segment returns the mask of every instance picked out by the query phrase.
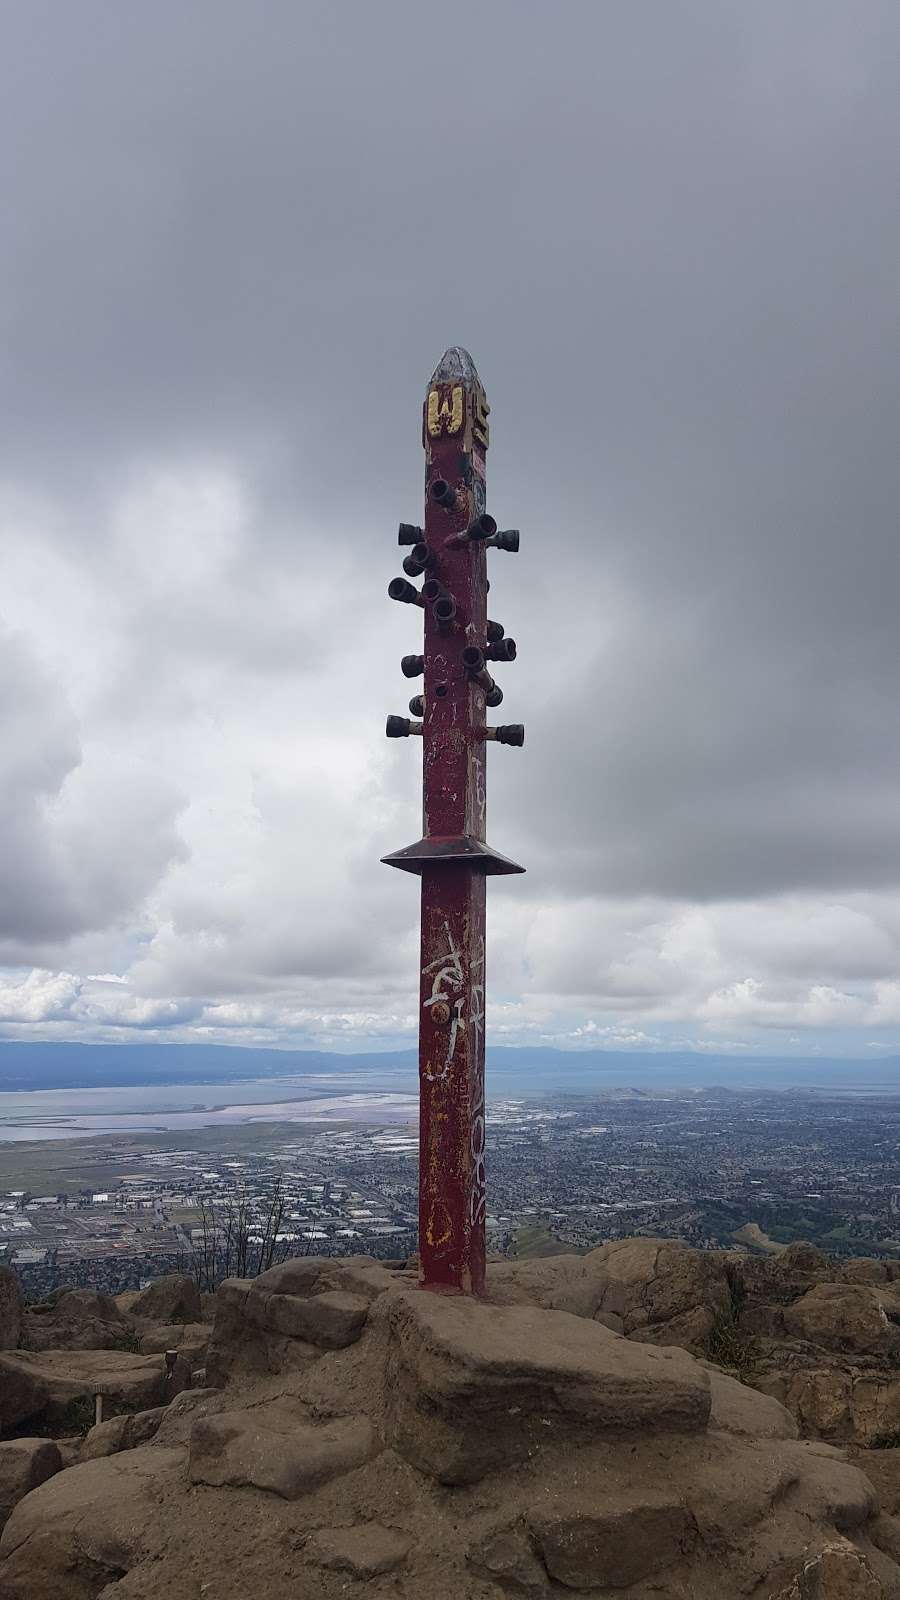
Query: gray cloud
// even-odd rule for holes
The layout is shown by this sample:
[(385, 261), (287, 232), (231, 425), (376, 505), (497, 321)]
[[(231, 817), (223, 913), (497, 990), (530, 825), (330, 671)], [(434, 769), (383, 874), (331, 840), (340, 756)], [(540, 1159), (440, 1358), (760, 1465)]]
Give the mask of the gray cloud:
[[(525, 535), (519, 561), (497, 557), (492, 600), (520, 647), (503, 714), (528, 721), (528, 746), (491, 759), (491, 837), (529, 865), (529, 879), (492, 888), (497, 1024), (532, 1035), (684, 1019), (697, 1029), (892, 1028), (900, 917), (900, 777), (897, 734), (900, 459), (895, 448), (898, 345), (895, 68), (900, 20), (895, 6), (643, 4), (616, 9), (516, 0), (433, 13), (399, 0), (387, 6), (270, 3), (263, 14), (225, 0), (126, 8), (34, 2), (7, 12), (0, 109), (0, 342), (0, 530), (5, 701), (1, 960), (50, 972), (10, 999), (10, 1019), (81, 1028), (205, 1025), (295, 1036), (406, 1027), (414, 946), (415, 890), (376, 859), (417, 832), (416, 752), (382, 746), (382, 713), (404, 706), (396, 658), (414, 644), (409, 617), (383, 597), (397, 562), (394, 522), (420, 515), (420, 390), (444, 343), (470, 345), (493, 402), (490, 503)], [(128, 995), (88, 983), (91, 970), (128, 975)]]

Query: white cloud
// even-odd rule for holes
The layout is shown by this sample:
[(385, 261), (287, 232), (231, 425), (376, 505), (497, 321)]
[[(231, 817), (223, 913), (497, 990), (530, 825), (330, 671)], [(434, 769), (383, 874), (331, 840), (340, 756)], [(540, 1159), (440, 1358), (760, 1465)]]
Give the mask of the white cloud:
[[(273, 1042), (411, 1040), (417, 1013), (417, 888), (377, 859), (419, 833), (419, 749), (382, 739), (384, 713), (405, 708), (397, 657), (416, 646), (415, 618), (384, 596), (398, 562), (395, 521), (421, 517), (420, 387), (445, 338), (470, 339), (492, 401), (490, 508), (523, 528), (522, 556), (492, 560), (492, 609), (519, 641), (502, 717), (528, 723), (524, 751), (490, 750), (489, 833), (530, 875), (490, 886), (491, 1036), (621, 1048), (810, 1049), (883, 1044), (900, 1025), (900, 765), (896, 756), (900, 463), (894, 438), (897, 218), (890, 164), (900, 12), (880, 4), (875, 28), (844, 7), (732, 8), (716, 29), (699, 10), (658, 8), (651, 49), (638, 8), (583, 8), (567, 31), (546, 8), (482, 7), (476, 56), (430, 13), (398, 42), (367, 7), (335, 24), (285, 7), (277, 30), (247, 29), (241, 7), (201, 0), (184, 14), (178, 54), (151, 6), (84, 56), (79, 8), (59, 8), (50, 37), (24, 6), (9, 21), (8, 55), (20, 65), (0, 106), (0, 186), (16, 239), (2, 266), (11, 358), (0, 370), (0, 613), (0, 959), (6, 967), (3, 1027), (21, 1036), (216, 1038)], [(477, 272), (461, 267), (438, 196), (452, 193), (467, 170), (466, 232), (487, 244)], [(436, 40), (448, 79), (464, 84), (453, 140), (431, 93)]]
[(54, 973), (37, 968), (23, 976), (9, 974), (0, 977), (0, 1021), (15, 1023), (39, 1023), (72, 1015), (72, 1006), (80, 991), (81, 983), (78, 977), (66, 972)]

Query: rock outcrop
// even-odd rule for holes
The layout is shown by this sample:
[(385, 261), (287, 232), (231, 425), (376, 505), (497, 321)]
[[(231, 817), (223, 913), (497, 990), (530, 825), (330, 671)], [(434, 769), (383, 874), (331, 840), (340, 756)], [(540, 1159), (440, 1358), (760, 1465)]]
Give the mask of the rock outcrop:
[(169, 1371), (163, 1357), (144, 1357), (116, 1351), (76, 1351), (15, 1352), (0, 1353), (0, 1430), (6, 1432), (27, 1422), (74, 1432), (92, 1418), (95, 1395), (103, 1395), (105, 1411), (143, 1410), (165, 1403), (190, 1384), (190, 1369), (184, 1361), (177, 1361)]
[(93, 1289), (63, 1289), (45, 1302), (29, 1307), (23, 1318), (20, 1342), (23, 1348), (34, 1351), (57, 1350), (94, 1350), (119, 1348), (126, 1340), (131, 1326), (112, 1298)]
[(194, 1279), (188, 1275), (172, 1274), (156, 1280), (129, 1302), (129, 1315), (136, 1320), (144, 1319), (154, 1323), (185, 1324), (200, 1322), (203, 1318), (200, 1292)]
[(543, 1312), (530, 1307), (499, 1307), (407, 1291), (390, 1297), (391, 1342), (387, 1368), (387, 1440), (411, 1463), (444, 1483), (473, 1483), (497, 1466), (528, 1459), (560, 1440), (572, 1448), (607, 1434), (695, 1434), (706, 1429), (711, 1408), (710, 1381), (701, 1367), (681, 1351), (635, 1347), (605, 1328), (566, 1312)]
[(639, 1239), (613, 1242), (580, 1257), (558, 1256), (527, 1263), (502, 1263), (492, 1268), (492, 1294), (505, 1302), (568, 1310), (621, 1332), (634, 1341), (678, 1346), (733, 1366), (744, 1379), (790, 1408), (804, 1434), (836, 1442), (866, 1444), (900, 1441), (900, 1263), (858, 1259), (839, 1264), (801, 1240), (766, 1260), (735, 1252), (700, 1252), (670, 1241)]
[[(634, 1600), (900, 1600), (900, 1524), (882, 1510), (865, 1474), (831, 1443), (797, 1438), (797, 1423), (775, 1398), (756, 1392), (668, 1339), (669, 1324), (689, 1316), (693, 1294), (712, 1293), (713, 1325), (722, 1315), (719, 1290), (732, 1294), (725, 1263), (692, 1264), (674, 1250), (671, 1286), (657, 1283), (666, 1260), (642, 1248), (496, 1272), (496, 1301), (423, 1295), (405, 1275), (362, 1262), (299, 1262), (251, 1284), (232, 1284), (220, 1299), (210, 1354), (221, 1386), (92, 1429), (80, 1463), (35, 1488), (15, 1505), (0, 1541), (0, 1597), (7, 1600), (230, 1600), (260, 1591), (270, 1600), (345, 1600), (355, 1594), (451, 1600), (505, 1600), (578, 1594)], [(696, 1317), (676, 1324), (693, 1339), (701, 1323)], [(651, 1270), (651, 1288), (639, 1276), (640, 1260)], [(630, 1338), (608, 1325), (618, 1317)]]
[(397, 1280), (394, 1275), (369, 1258), (354, 1258), (338, 1263), (325, 1258), (310, 1257), (284, 1262), (252, 1280), (228, 1279), (218, 1288), (214, 1326), (206, 1358), (207, 1381), (219, 1385), (239, 1375), (256, 1375), (302, 1368), (325, 1350), (342, 1348), (354, 1342), (363, 1330), (371, 1301)]

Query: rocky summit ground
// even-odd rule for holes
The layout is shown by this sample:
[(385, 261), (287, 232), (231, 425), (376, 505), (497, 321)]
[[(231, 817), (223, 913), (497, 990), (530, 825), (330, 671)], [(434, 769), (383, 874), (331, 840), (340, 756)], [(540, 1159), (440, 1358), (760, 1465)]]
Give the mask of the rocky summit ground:
[[(369, 1261), (310, 1258), (284, 1263), (252, 1282), (229, 1280), (212, 1301), (179, 1277), (114, 1301), (87, 1291), (63, 1291), (42, 1307), (23, 1309), (12, 1275), (0, 1273), (0, 1591), (3, 1600), (331, 1600), (363, 1594), (410, 1600), (494, 1600), (574, 1594), (641, 1600), (900, 1600), (900, 1362), (900, 1287), (892, 1265), (876, 1262), (829, 1263), (809, 1246), (793, 1246), (771, 1262), (641, 1238), (610, 1244), (585, 1255), (492, 1265), (485, 1301), (424, 1294), (413, 1272)], [(97, 1394), (106, 1414), (91, 1427)]]

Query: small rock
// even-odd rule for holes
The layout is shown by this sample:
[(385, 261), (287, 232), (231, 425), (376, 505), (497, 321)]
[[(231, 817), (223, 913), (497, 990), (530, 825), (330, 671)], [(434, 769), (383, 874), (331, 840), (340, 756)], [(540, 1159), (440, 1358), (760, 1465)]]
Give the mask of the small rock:
[(884, 1600), (884, 1589), (873, 1573), (864, 1555), (846, 1540), (838, 1540), (828, 1544), (817, 1554), (808, 1559), (792, 1584), (777, 1596), (775, 1600)]
[(817, 1522), (829, 1524), (842, 1532), (853, 1530), (877, 1516), (880, 1508), (876, 1491), (863, 1472), (843, 1459), (842, 1453), (819, 1443), (798, 1440), (781, 1444), (786, 1462), (795, 1461), (800, 1480), (791, 1493), (791, 1508)]
[(353, 1577), (364, 1581), (396, 1568), (404, 1561), (411, 1546), (409, 1537), (395, 1529), (372, 1523), (346, 1528), (321, 1530), (313, 1534), (305, 1544), (304, 1555), (309, 1561), (329, 1570), (349, 1572)]
[(140, 1446), (154, 1438), (169, 1408), (162, 1406), (130, 1414), (115, 1416), (91, 1428), (83, 1441), (79, 1457), (80, 1461), (96, 1459)]
[(622, 1317), (612, 1312), (596, 1311), (594, 1315), (593, 1319), (601, 1325), (620, 1335), (624, 1334), (624, 1325)]
[(868, 1535), (877, 1548), (896, 1562), (900, 1562), (900, 1520), (896, 1516), (883, 1513), (871, 1523), (867, 1531)]
[(366, 1418), (340, 1418), (317, 1427), (297, 1420), (295, 1413), (261, 1409), (247, 1412), (229, 1412), (197, 1419), (190, 1435), (190, 1481), (218, 1487), (253, 1486), (293, 1501), (333, 1478), (346, 1473), (363, 1464), (376, 1450), (372, 1426)]
[(202, 1362), (208, 1346), (211, 1330), (208, 1323), (188, 1323), (183, 1325), (164, 1324), (143, 1333), (140, 1339), (140, 1349), (142, 1354), (160, 1354), (174, 1348), (195, 1366)]
[(270, 1295), (265, 1300), (263, 1310), (267, 1330), (277, 1334), (300, 1339), (325, 1349), (340, 1349), (354, 1343), (359, 1337), (368, 1315), (368, 1302), (360, 1296), (332, 1290), (306, 1299), (293, 1295)]
[(514, 1525), (494, 1531), (469, 1551), (467, 1559), (476, 1570), (482, 1571), (502, 1584), (529, 1594), (545, 1594), (547, 1590), (547, 1578), (545, 1570), (534, 1554), (525, 1531), (520, 1525)]
[(542, 1509), (528, 1518), (550, 1576), (571, 1588), (626, 1588), (666, 1569), (691, 1550), (697, 1533), (691, 1515), (676, 1498), (646, 1492), (636, 1494), (632, 1500), (617, 1500), (611, 1496), (600, 1506), (593, 1504), (577, 1510), (567, 1503), (551, 1511)]
[(178, 1395), (164, 1410), (154, 1436), (154, 1444), (169, 1447), (188, 1444), (192, 1428), (199, 1417), (216, 1414), (225, 1408), (227, 1401), (221, 1390), (214, 1388), (193, 1388)]
[(798, 1432), (797, 1424), (790, 1412), (775, 1399), (746, 1386), (727, 1374), (707, 1364), (712, 1401), (709, 1427), (720, 1431), (757, 1438), (796, 1439)]
[(97, 1424), (89, 1430), (83, 1442), (79, 1460), (84, 1461), (97, 1459), (118, 1453), (127, 1447), (126, 1439), (132, 1420), (130, 1416), (126, 1414), (112, 1417), (106, 1421)]

